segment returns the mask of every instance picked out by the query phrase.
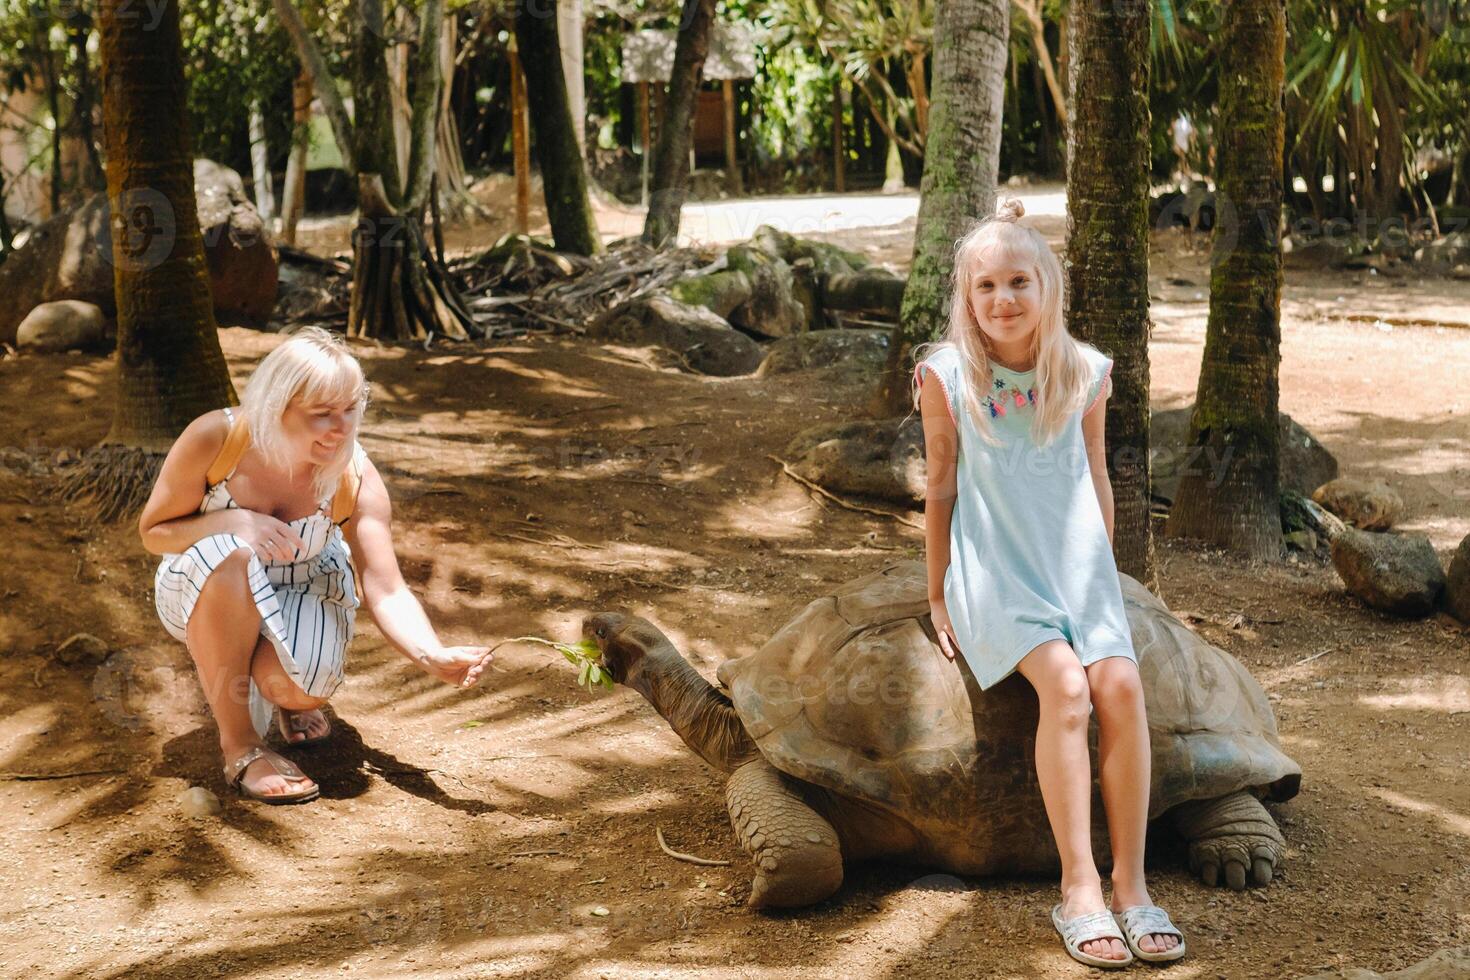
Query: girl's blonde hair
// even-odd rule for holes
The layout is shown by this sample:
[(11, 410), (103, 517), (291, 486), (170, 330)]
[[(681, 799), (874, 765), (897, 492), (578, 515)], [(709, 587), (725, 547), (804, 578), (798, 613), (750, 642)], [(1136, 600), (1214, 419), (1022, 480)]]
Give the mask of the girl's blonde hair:
[(318, 470), (312, 484), (317, 497), (330, 496), (353, 457), (362, 413), (367, 404), (368, 390), (361, 367), (340, 338), (319, 327), (307, 327), (295, 333), (264, 358), (249, 380), (242, 397), (241, 411), (250, 426), (251, 442), (273, 465), (290, 466), (288, 450), (282, 427), (283, 414), (291, 403), (298, 400), (306, 405), (336, 405), (352, 400), (358, 409), (350, 431), (336, 457)]
[(993, 445), (997, 443), (980, 396), (994, 384), (989, 359), (992, 353), (971, 307), (970, 297), (976, 271), (988, 253), (1001, 249), (1014, 255), (1021, 267), (1033, 267), (1040, 294), (1040, 315), (1029, 352), (1036, 362), (1036, 408), (1030, 432), (1037, 445), (1048, 445), (1062, 430), (1068, 419), (1083, 406), (1090, 386), (1091, 373), (1080, 344), (1066, 330), (1063, 314), (1063, 272), (1059, 261), (1043, 237), (1032, 228), (1016, 223), (1025, 214), (1022, 202), (1008, 198), (1000, 203), (994, 216), (981, 220), (957, 243), (948, 326), (941, 341), (920, 346), (914, 353), (919, 360), (936, 350), (951, 346), (957, 350), (965, 379), (964, 403), (981, 438)]

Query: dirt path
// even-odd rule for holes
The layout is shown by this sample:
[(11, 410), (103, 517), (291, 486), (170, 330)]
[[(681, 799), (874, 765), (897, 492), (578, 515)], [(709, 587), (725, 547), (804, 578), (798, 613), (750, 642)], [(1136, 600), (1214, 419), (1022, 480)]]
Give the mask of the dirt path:
[[(504, 648), (489, 681), (471, 693), (436, 686), (398, 658), (364, 619), (331, 744), (297, 753), (325, 796), (306, 808), (242, 805), (223, 789), (213, 738), (184, 650), (164, 636), (151, 611), (152, 564), (127, 526), (99, 530), (40, 492), (52, 453), (102, 436), (112, 393), (107, 362), (84, 355), (0, 360), (0, 408), (10, 433), (0, 473), (0, 526), (9, 527), (12, 572), (0, 587), (0, 891), (0, 975), (63, 977), (673, 977), (1076, 977), (1046, 921), (1053, 882), (961, 880), (893, 866), (855, 867), (836, 899), (800, 914), (754, 915), (743, 908), (748, 874), (723, 812), (721, 785), (635, 694), (586, 695), (558, 659), (524, 646)], [(448, 640), (490, 642), (525, 633), (572, 638), (583, 613), (619, 606), (653, 618), (703, 670), (756, 649), (773, 628), (824, 588), (920, 550), (917, 531), (817, 503), (765, 459), (809, 423), (851, 417), (863, 393), (824, 386), (819, 376), (717, 380), (652, 369), (641, 352), (535, 336), (522, 342), (430, 351), (359, 346), (375, 395), (365, 442), (395, 493), (403, 566)], [(1152, 852), (1154, 894), (1187, 930), (1193, 954), (1170, 977), (1285, 977), (1342, 964), (1398, 969), (1438, 948), (1470, 943), (1470, 669), (1466, 636), (1438, 622), (1392, 622), (1346, 598), (1332, 570), (1298, 564), (1249, 566), (1167, 542), (1162, 551), (1167, 602), (1202, 616), (1201, 633), (1242, 659), (1276, 702), (1285, 747), (1305, 769), (1302, 796), (1277, 808), (1290, 848), (1273, 886), (1243, 894), (1206, 890), (1187, 874), (1177, 844), (1161, 836)], [(1338, 454), (1345, 472), (1386, 475), (1406, 496), (1410, 519), (1445, 555), (1470, 529), (1470, 424), (1463, 384), (1470, 330), (1380, 325), (1344, 315), (1430, 309), (1465, 318), (1470, 285), (1436, 281), (1381, 288), (1339, 273), (1292, 273), (1286, 300), (1281, 404)], [(1157, 268), (1152, 394), (1165, 407), (1191, 399), (1205, 324), (1204, 284), (1203, 260), (1166, 241)], [(81, 629), (105, 638), (114, 652), (102, 665), (63, 667), (49, 659), (55, 644)], [(221, 335), (238, 382), (278, 339), (229, 329)], [(194, 822), (179, 816), (177, 794), (199, 783), (222, 795), (223, 816)], [(653, 838), (661, 826), (675, 848), (734, 863), (702, 869), (664, 857)]]

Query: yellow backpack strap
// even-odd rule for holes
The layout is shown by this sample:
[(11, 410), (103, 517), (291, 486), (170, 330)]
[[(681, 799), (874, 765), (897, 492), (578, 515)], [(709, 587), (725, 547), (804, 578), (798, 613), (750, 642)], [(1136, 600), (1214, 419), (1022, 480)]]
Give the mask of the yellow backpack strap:
[(226, 437), (216, 457), (206, 472), (206, 484), (212, 487), (231, 475), (251, 442), (248, 424), (243, 417), (237, 418), (230, 408), (225, 408), (226, 416), (230, 424)]
[(332, 499), (330, 516), (333, 523), (339, 525), (345, 523), (354, 513), (362, 478), (362, 451), (359, 445), (354, 445), (353, 454), (348, 466), (342, 475)]

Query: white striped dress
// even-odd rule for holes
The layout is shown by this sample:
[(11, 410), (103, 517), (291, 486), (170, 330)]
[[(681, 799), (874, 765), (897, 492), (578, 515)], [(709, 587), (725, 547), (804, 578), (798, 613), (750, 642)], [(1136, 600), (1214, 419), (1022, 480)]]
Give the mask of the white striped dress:
[[(339, 526), (330, 521), (330, 498), (316, 512), (287, 525), (307, 544), (287, 562), (265, 561), (251, 551), (248, 564), (248, 580), (261, 618), (260, 633), (270, 640), (287, 675), (310, 697), (330, 698), (344, 679), (344, 654), (352, 637), (358, 600), (350, 553)], [(207, 578), (233, 551), (252, 548), (236, 534), (218, 533), (201, 539), (180, 555), (164, 555), (155, 577), (155, 604), (159, 616), (170, 635), (184, 642), (188, 620)], [(228, 477), (208, 488), (198, 513), (238, 507), (227, 488)], [(250, 682), (250, 709), (256, 731), (264, 737), (274, 711)]]

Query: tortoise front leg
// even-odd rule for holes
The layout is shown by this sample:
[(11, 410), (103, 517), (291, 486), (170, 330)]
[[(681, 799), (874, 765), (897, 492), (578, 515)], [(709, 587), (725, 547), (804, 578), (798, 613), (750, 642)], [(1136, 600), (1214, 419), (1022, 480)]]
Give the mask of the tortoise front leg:
[(727, 784), (727, 806), (735, 832), (756, 867), (748, 903), (751, 908), (807, 906), (827, 898), (837, 890), (843, 880), (843, 860), (838, 837), (832, 825), (809, 806), (797, 790), (797, 782), (782, 774), (760, 757), (737, 768)]
[(1248, 875), (1252, 883), (1264, 886), (1271, 881), (1275, 866), (1284, 855), (1285, 841), (1273, 818), (1256, 797), (1244, 790), (1215, 799), (1187, 802), (1173, 809), (1171, 814), (1176, 826), (1189, 843), (1189, 861), (1191, 870), (1199, 874), (1203, 882), (1212, 887), (1219, 883), (1219, 873), (1223, 868), (1226, 885), (1235, 890), (1245, 889)]

